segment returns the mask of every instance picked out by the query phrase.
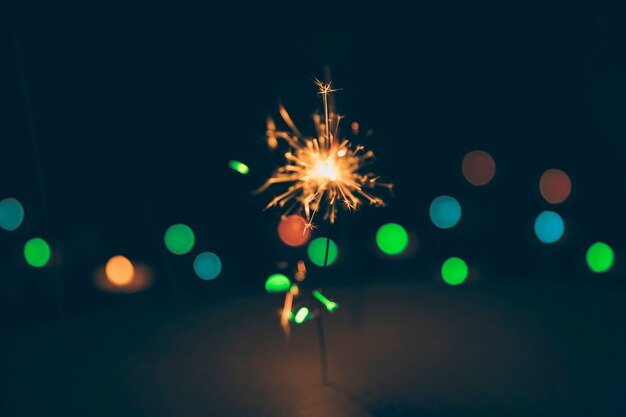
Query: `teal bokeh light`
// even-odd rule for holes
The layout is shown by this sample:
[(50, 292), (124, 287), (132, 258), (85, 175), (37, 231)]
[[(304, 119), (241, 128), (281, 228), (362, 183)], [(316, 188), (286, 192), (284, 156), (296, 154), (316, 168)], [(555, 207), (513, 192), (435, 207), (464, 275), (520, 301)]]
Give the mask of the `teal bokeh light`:
[(544, 211), (537, 216), (534, 225), (535, 234), (541, 242), (547, 244), (554, 243), (560, 240), (564, 233), (565, 227), (564, 222), (560, 215), (552, 211)]
[(9, 231), (13, 231), (20, 227), (24, 219), (24, 210), (22, 205), (17, 199), (13, 198), (7, 198), (0, 201), (0, 228)]
[(435, 198), (431, 203), (429, 211), (430, 217), (435, 226), (444, 229), (452, 228), (461, 220), (461, 207), (457, 200), (450, 196), (444, 195)]
[(222, 268), (222, 264), (220, 258), (214, 253), (208, 251), (199, 254), (194, 260), (193, 267), (195, 272), (198, 277), (204, 280), (211, 280), (216, 278), (221, 272)]

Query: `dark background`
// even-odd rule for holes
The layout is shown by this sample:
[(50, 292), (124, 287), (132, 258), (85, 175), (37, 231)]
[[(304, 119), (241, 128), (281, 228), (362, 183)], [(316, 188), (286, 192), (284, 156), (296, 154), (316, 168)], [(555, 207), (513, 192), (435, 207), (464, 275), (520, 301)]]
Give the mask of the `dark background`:
[[(351, 32), (282, 28), (278, 16), (247, 27), (243, 21), (230, 24), (213, 10), (97, 10), (60, 9), (17, 12), (14, 26), (3, 29), (0, 38), (2, 103), (0, 197), (16, 196), (26, 207), (26, 222), (17, 232), (0, 232), (0, 307), (6, 326), (17, 327), (55, 319), (58, 314), (75, 315), (146, 297), (166, 297), (174, 293), (199, 293), (209, 298), (239, 293), (262, 293), (266, 276), (277, 271), (276, 262), (303, 259), (306, 250), (285, 248), (275, 234), (280, 212), (261, 210), (272, 194), (251, 195), (281, 159), (268, 151), (264, 141), (265, 120), (282, 100), (302, 131), (311, 131), (310, 114), (322, 106), (312, 81), (330, 67), (339, 110), (346, 115), (345, 132), (353, 119), (374, 134), (363, 142), (377, 153), (376, 171), (395, 185), (395, 195), (382, 210), (366, 207), (356, 214), (341, 214), (335, 235), (341, 251), (339, 263), (322, 275), (313, 271), (318, 284), (401, 282), (437, 282), (440, 262), (452, 255), (463, 257), (472, 268), (472, 285), (517, 281), (540, 287), (546, 280), (622, 287), (623, 230), (626, 224), (623, 174), (626, 97), (626, 53), (623, 20), (612, 11), (571, 6), (560, 8), (483, 8), (397, 12), (411, 22), (382, 18), (372, 23), (349, 19), (363, 28)], [(539, 196), (538, 178), (548, 167), (566, 170), (573, 182), (572, 197), (555, 209), (565, 218), (567, 231), (563, 242), (542, 246), (531, 231), (537, 213), (551, 207)], [(153, 288), (133, 296), (104, 294), (92, 285), (92, 272), (117, 253), (150, 265), (156, 273)], [(414, 254), (403, 259), (386, 259), (375, 252), (374, 233), (381, 224), (391, 221), (404, 225), (413, 234)], [(475, 188), (465, 181), (459, 168), (465, 152), (484, 148), (494, 156), (498, 169), (493, 183)], [(427, 217), (430, 200), (441, 194), (455, 195), (463, 207), (463, 220), (452, 230), (437, 230)], [(198, 239), (193, 253), (179, 258), (164, 251), (162, 236), (168, 225), (181, 222), (191, 225)], [(592, 276), (584, 264), (585, 249), (598, 239), (613, 245), (617, 253), (617, 267), (605, 277)], [(39, 271), (26, 266), (21, 253), (24, 241), (33, 236), (44, 236), (54, 247), (53, 263)], [(217, 280), (205, 283), (193, 275), (192, 257), (207, 249), (221, 256), (225, 269)], [(244, 177), (226, 167), (230, 159), (244, 161), (252, 170)], [(28, 119), (27, 101), (32, 109), (32, 127)], [(312, 19), (324, 14), (311, 9)]]

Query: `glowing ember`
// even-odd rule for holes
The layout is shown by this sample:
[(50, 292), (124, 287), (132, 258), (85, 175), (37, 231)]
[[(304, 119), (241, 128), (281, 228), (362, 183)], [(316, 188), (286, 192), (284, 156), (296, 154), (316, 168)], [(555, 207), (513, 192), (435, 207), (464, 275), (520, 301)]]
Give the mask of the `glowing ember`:
[(318, 137), (305, 137), (298, 130), (283, 106), (278, 110), (290, 131), (278, 131), (272, 119), (268, 120), (266, 133), (268, 145), (273, 149), (277, 147), (277, 139), (283, 139), (290, 148), (285, 154), (286, 164), (278, 168), (258, 191), (262, 192), (274, 184), (290, 184), (288, 189), (270, 201), (266, 208), (277, 206), (283, 208), (290, 202), (291, 206), (286, 209), (286, 215), (296, 208), (303, 207), (309, 227), (316, 212), (324, 210), (324, 218), (334, 223), (337, 212), (338, 201), (349, 210), (357, 210), (364, 200), (373, 205), (380, 206), (384, 204), (382, 199), (371, 194), (368, 190), (378, 185), (391, 189), (391, 184), (377, 183), (378, 177), (369, 172), (361, 172), (370, 163), (374, 156), (372, 151), (366, 151), (363, 146), (355, 146), (346, 139), (338, 140), (340, 116), (329, 110), (328, 95), (334, 91), (329, 83), (316, 82), (324, 103), (324, 117), (315, 114), (313, 118)]

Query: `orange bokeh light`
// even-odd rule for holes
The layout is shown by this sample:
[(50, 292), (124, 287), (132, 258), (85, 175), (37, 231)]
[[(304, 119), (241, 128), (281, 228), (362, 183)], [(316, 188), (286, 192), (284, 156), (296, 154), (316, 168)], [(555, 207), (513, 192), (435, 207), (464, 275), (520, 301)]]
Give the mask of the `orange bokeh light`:
[(290, 246), (300, 246), (306, 243), (310, 236), (310, 230), (307, 226), (306, 220), (302, 217), (298, 215), (290, 215), (281, 219), (278, 228), (278, 234), (281, 240), (286, 244)]
[(135, 273), (135, 269), (130, 260), (123, 256), (119, 255), (111, 258), (107, 263), (105, 267), (106, 278), (113, 284), (117, 286), (124, 286), (130, 284), (133, 280)]
[(558, 204), (564, 202), (570, 195), (572, 187), (569, 176), (563, 171), (556, 169), (547, 169), (541, 177), (539, 186), (542, 197), (551, 204)]
[(495, 161), (489, 153), (479, 150), (475, 150), (466, 154), (462, 162), (462, 172), (467, 181), (473, 185), (478, 186), (486, 185), (492, 180), (495, 175), (496, 169)]

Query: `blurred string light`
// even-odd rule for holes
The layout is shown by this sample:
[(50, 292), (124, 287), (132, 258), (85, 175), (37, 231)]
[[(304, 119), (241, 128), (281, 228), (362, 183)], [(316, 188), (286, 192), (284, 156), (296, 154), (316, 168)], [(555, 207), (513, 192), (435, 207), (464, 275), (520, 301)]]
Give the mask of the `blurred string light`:
[(22, 205), (16, 198), (7, 198), (0, 201), (0, 228), (1, 228), (7, 231), (13, 231), (20, 227), (24, 219), (24, 210)]
[(494, 178), (496, 170), (495, 161), (489, 153), (481, 150), (475, 150), (466, 154), (462, 162), (462, 171), (465, 178), (470, 184), (477, 186), (482, 186), (488, 184)]
[[(307, 249), (307, 253), (312, 263), (319, 267), (330, 266), (336, 261), (338, 254), (337, 246), (333, 240), (325, 237), (320, 237), (311, 241)], [(328, 246), (328, 254), (326, 250)]]
[(122, 255), (112, 257), (106, 264), (105, 267), (106, 278), (114, 285), (119, 286), (124, 286), (128, 285), (133, 281), (135, 273), (135, 269), (131, 261)]
[(431, 220), (434, 224), (436, 226), (443, 229), (448, 229), (453, 227), (461, 220), (461, 207), (457, 200), (451, 196), (443, 195), (435, 198), (432, 202), (430, 206), (429, 212)]
[(106, 292), (128, 294), (136, 293), (144, 290), (150, 287), (153, 281), (153, 274), (151, 269), (147, 266), (138, 262), (133, 263), (123, 256), (117, 256), (110, 259), (105, 266), (99, 268), (94, 271), (94, 285), (99, 289)]
[(165, 244), (168, 250), (174, 254), (179, 255), (184, 255), (191, 251), (195, 243), (195, 236), (193, 230), (188, 226), (184, 224), (176, 224), (169, 227), (165, 232), (164, 239)]
[(281, 241), (290, 246), (295, 247), (303, 245), (307, 242), (310, 236), (310, 230), (305, 219), (299, 215), (282, 216), (278, 228), (278, 234)]
[(245, 164), (241, 162), (235, 160), (231, 160), (230, 162), (229, 160), (228, 166), (235, 171), (241, 174), (245, 175), (249, 173), (249, 167)]
[(388, 255), (400, 255), (405, 251), (409, 243), (409, 236), (406, 230), (398, 224), (392, 223), (387, 223), (379, 228), (376, 234), (376, 242), (379, 249), (384, 253)]
[[(290, 328), (289, 324), (292, 313), (293, 298), (297, 295), (297, 286), (294, 285), (290, 290), (285, 293), (285, 299), (283, 309), (281, 313), (281, 325), (286, 336), (288, 337), (290, 334)], [(296, 290), (292, 291), (295, 286)]]
[(560, 240), (564, 233), (565, 227), (564, 222), (560, 215), (552, 211), (544, 211), (538, 215), (535, 221), (534, 226), (535, 234), (542, 243), (549, 244), (554, 243)]
[(448, 284), (454, 286), (461, 284), (467, 280), (468, 274), (468, 268), (466, 262), (460, 258), (456, 257), (451, 257), (444, 262), (441, 268), (441, 275), (444, 281)]
[(204, 280), (211, 280), (216, 278), (221, 272), (222, 268), (222, 264), (220, 258), (215, 253), (207, 251), (199, 254), (194, 260), (193, 264), (193, 268), (195, 272), (198, 277)]
[(300, 324), (309, 319), (311, 315), (309, 309), (306, 307), (301, 307), (294, 316), (294, 319), (293, 319), (296, 324)]
[(24, 257), (26, 261), (29, 265), (33, 267), (40, 268), (46, 266), (50, 260), (51, 254), (50, 246), (48, 244), (44, 239), (37, 237), (38, 238), (33, 238), (27, 241), (24, 247)]
[(303, 281), (306, 277), (307, 270), (304, 261), (300, 260), (297, 263), (297, 270), (295, 274), (295, 279), (298, 281)]
[(338, 304), (336, 302), (332, 301), (326, 297), (318, 290), (314, 290), (312, 293), (313, 296), (324, 305), (329, 312), (333, 312), (334, 310), (338, 308)]
[(591, 271), (595, 273), (604, 273), (609, 271), (613, 266), (615, 258), (614, 251), (608, 244), (601, 242), (596, 242), (588, 248), (586, 255), (586, 262)]
[(547, 169), (541, 177), (539, 186), (542, 197), (548, 202), (552, 204), (558, 204), (564, 202), (570, 195), (572, 187), (569, 176), (563, 171), (556, 169)]
[(265, 286), (266, 291), (270, 293), (279, 293), (284, 292), (290, 290), (291, 286), (290, 280), (285, 275), (278, 273), (269, 276), (266, 281)]

